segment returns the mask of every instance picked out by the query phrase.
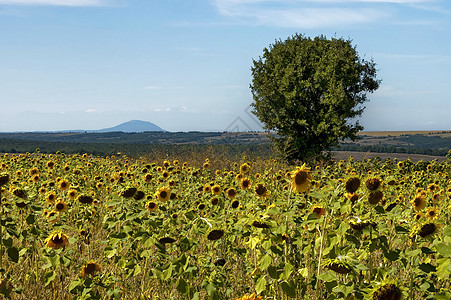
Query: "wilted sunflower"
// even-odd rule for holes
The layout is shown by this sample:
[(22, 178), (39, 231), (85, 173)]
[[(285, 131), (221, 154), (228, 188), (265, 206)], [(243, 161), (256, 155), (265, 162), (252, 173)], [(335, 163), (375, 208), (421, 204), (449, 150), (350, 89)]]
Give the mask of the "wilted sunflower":
[(89, 275), (93, 275), (97, 272), (100, 272), (101, 270), (101, 266), (95, 262), (94, 261), (90, 261), (85, 265), (81, 267), (81, 277), (85, 278), (85, 277)]
[(300, 168), (299, 168), (293, 173), (292, 178), (291, 185), (292, 183), (292, 189), (299, 193), (302, 192), (308, 191), (310, 187), (311, 182), (313, 178), (311, 174), (309, 174), (310, 170), (310, 168), (306, 168), (304, 163)]
[(424, 223), (414, 226), (411, 231), (411, 235), (412, 237), (416, 235), (417, 235), (423, 238), (427, 237), (436, 233), (438, 228), (436, 224), (432, 222), (424, 222)]
[(121, 192), (121, 196), (127, 198), (133, 197), (137, 191), (137, 188), (133, 187), (129, 187), (131, 186), (124, 188)]
[(415, 199), (410, 202), (413, 206), (415, 210), (416, 211), (418, 212), (425, 208), (427, 204), (426, 196), (423, 194), (418, 194), (415, 198)]
[(227, 197), (230, 199), (234, 199), (236, 197), (237, 193), (237, 192), (234, 188), (230, 188), (226, 190)]
[(224, 231), (219, 229), (215, 229), (215, 230), (210, 231), (207, 236), (207, 239), (210, 240), (217, 240), (221, 238), (224, 234)]
[(345, 189), (346, 187), (347, 192), (352, 194), (353, 193), (359, 188), (360, 184), (360, 179), (356, 177), (352, 177), (347, 180), (345, 184)]
[(47, 247), (49, 248), (58, 249), (66, 246), (69, 245), (69, 241), (67, 236), (61, 232), (57, 232), (50, 235), (45, 241)]
[(372, 295), (372, 299), (375, 300), (400, 300), (402, 297), (402, 293), (401, 289), (395, 284), (393, 283), (390, 283), (382, 285), (373, 291)]
[(220, 194), (222, 189), (221, 188), (220, 186), (216, 184), (217, 185), (212, 186), (211, 189), (212, 194), (217, 195), (219, 195)]
[(168, 201), (171, 195), (171, 194), (170, 190), (166, 187), (160, 187), (156, 193), (155, 196), (159, 201), (164, 202)]
[(9, 174), (5, 173), (1, 173), (3, 174), (0, 174), (0, 186), (6, 185), (8, 183), (9, 179)]
[(383, 197), (383, 192), (379, 190), (375, 190), (377, 191), (372, 191), (368, 196), (368, 202), (373, 205), (375, 205), (379, 203), (379, 201), (381, 201)]
[(269, 193), (267, 189), (263, 183), (260, 183), (255, 186), (255, 192), (258, 196), (263, 198), (268, 196)]
[(324, 208), (320, 206), (314, 206), (312, 209), (311, 213), (316, 213), (319, 219), (320, 217), (321, 219), (321, 216), (325, 215), (326, 212)]
[(94, 200), (91, 196), (87, 195), (79, 195), (77, 198), (77, 199), (80, 203), (87, 204), (91, 204)]
[(352, 204), (353, 202), (353, 204), (359, 199), (359, 195), (355, 193), (348, 193), (346, 196), (347, 199), (351, 201)]
[(12, 191), (13, 195), (17, 197), (22, 199), (26, 199), (27, 197), (27, 195), (24, 189), (20, 188), (17, 188)]
[(376, 190), (380, 187), (382, 183), (380, 179), (376, 178), (369, 178), (365, 183), (366, 187), (371, 191), (375, 191)]

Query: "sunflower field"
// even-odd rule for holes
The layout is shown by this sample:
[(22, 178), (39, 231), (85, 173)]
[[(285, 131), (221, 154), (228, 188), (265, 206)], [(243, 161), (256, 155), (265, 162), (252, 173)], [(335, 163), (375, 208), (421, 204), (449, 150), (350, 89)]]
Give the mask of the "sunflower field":
[(204, 158), (200, 161), (180, 161), (175, 158), (156, 160), (130, 158), (124, 155), (101, 157), (78, 155), (28, 153), (17, 155), (0, 155), (0, 297), (16, 299), (355, 299), (451, 299), (450, 285), (451, 263), (451, 164), (447, 162), (420, 162), (375, 159), (358, 161), (351, 159), (326, 164), (290, 166), (268, 159), (242, 157), (233, 161)]

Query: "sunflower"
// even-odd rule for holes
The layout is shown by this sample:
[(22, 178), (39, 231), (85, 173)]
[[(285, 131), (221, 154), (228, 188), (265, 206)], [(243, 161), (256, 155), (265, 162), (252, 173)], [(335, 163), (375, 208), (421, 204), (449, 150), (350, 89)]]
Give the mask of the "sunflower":
[(78, 192), (74, 189), (70, 189), (69, 191), (68, 189), (67, 196), (70, 200), (75, 200), (77, 198), (78, 194)]
[(321, 216), (325, 215), (326, 212), (324, 208), (320, 206), (314, 206), (311, 212), (317, 214), (318, 218), (321, 218)]
[(310, 168), (305, 168), (305, 164), (304, 163), (301, 167), (296, 170), (292, 176), (292, 180), (291, 183), (292, 185), (292, 189), (299, 193), (302, 192), (308, 191), (310, 187), (310, 184), (313, 178), (311, 174), (309, 174), (310, 170)]
[(382, 285), (373, 291), (372, 295), (372, 299), (375, 300), (384, 300), (388, 299), (393, 300), (398, 300), (402, 299), (402, 292), (401, 290), (396, 284), (392, 283), (388, 283), (383, 285)]
[(64, 179), (63, 179), (58, 182), (58, 186), (59, 190), (64, 191), (68, 189), (70, 185), (68, 181)]
[(40, 178), (39, 174), (36, 174), (32, 176), (31, 180), (35, 183), (39, 182)]
[(213, 205), (217, 205), (219, 203), (219, 199), (217, 197), (213, 197), (212, 199), (211, 197), (211, 204)]
[(203, 167), (206, 171), (207, 170), (211, 167), (210, 166), (209, 162), (205, 162), (203, 165)]
[(12, 191), (13, 195), (14, 195), (19, 198), (24, 199), (28, 198), (27, 197), (27, 195), (24, 189), (20, 188), (17, 188)]
[(375, 190), (377, 191), (372, 191), (368, 196), (368, 202), (373, 205), (375, 205), (379, 203), (379, 201), (381, 201), (383, 197), (383, 192), (379, 190)]
[(148, 183), (152, 180), (153, 177), (152, 174), (148, 173), (143, 176), (145, 182)]
[(240, 173), (245, 174), (249, 174), (251, 171), (251, 167), (248, 165), (250, 164), (244, 163), (240, 166)]
[(46, 186), (41, 186), (38, 191), (40, 193), (38, 194), (44, 195), (47, 191), (48, 190), (44, 187)]
[(239, 207), (239, 201), (237, 200), (233, 201), (231, 204), (232, 208), (236, 209), (237, 208)]
[(53, 203), (56, 200), (57, 196), (55, 192), (51, 191), (47, 193), (45, 198), (47, 199), (45, 200), (49, 203)]
[(426, 196), (422, 194), (418, 194), (415, 198), (415, 199), (410, 202), (413, 206), (415, 210), (416, 211), (418, 212), (425, 208), (427, 203)]
[(237, 193), (237, 192), (234, 188), (230, 188), (226, 190), (227, 197), (230, 199), (234, 199), (236, 197)]
[(217, 185), (212, 186), (211, 189), (212, 194), (217, 195), (219, 195), (220, 194), (222, 190), (220, 186), (216, 184)]
[(215, 229), (215, 230), (210, 231), (207, 236), (207, 239), (210, 240), (217, 240), (221, 238), (224, 234), (224, 231), (219, 229)]
[(129, 198), (134, 196), (137, 191), (137, 188), (133, 187), (129, 187), (131, 186), (124, 188), (121, 192), (121, 196), (126, 197), (124, 198)]
[(397, 165), (398, 167), (399, 168), (403, 168), (405, 164), (403, 163), (405, 162), (401, 161), (400, 162), (399, 161)]
[(78, 201), (84, 204), (91, 204), (94, 200), (91, 196), (87, 195), (79, 195), (77, 198)]
[(85, 265), (81, 267), (81, 277), (85, 278), (85, 277), (89, 275), (93, 275), (97, 272), (100, 272), (101, 270), (101, 266), (95, 262), (94, 261), (90, 261)]
[(160, 187), (156, 193), (155, 194), (156, 199), (157, 199), (162, 202), (164, 202), (168, 201), (171, 195), (171, 194), (170, 190), (166, 187)]
[(255, 293), (248, 295), (246, 294), (239, 298), (234, 299), (236, 300), (263, 300), (262, 296), (257, 295)]
[(268, 196), (269, 194), (269, 193), (267, 189), (263, 183), (260, 183), (255, 186), (255, 192), (258, 196), (263, 198)]
[(36, 168), (31, 168), (29, 171), (29, 175), (32, 176), (38, 174), (39, 174), (39, 170)]
[(61, 199), (57, 199), (59, 200), (55, 203), (54, 210), (58, 212), (63, 212), (67, 211), (68, 207), (66, 202), (65, 202)]
[(346, 198), (354, 204), (359, 198), (359, 195), (355, 193), (348, 193), (346, 196)]
[(9, 179), (9, 174), (5, 173), (1, 173), (3, 174), (0, 174), (0, 186), (6, 185), (8, 183)]
[(376, 178), (369, 178), (365, 183), (366, 187), (371, 191), (375, 191), (376, 190), (380, 187), (382, 183), (380, 179)]
[(50, 235), (45, 241), (47, 247), (49, 248), (58, 249), (66, 246), (69, 245), (69, 241), (67, 236), (61, 232), (57, 232)]
[(348, 193), (354, 193), (359, 188), (360, 184), (360, 179), (356, 177), (351, 177), (353, 178), (349, 178), (346, 182), (345, 187)]
[(438, 212), (436, 208), (434, 207), (432, 207), (428, 209), (425, 216), (429, 219), (432, 220), (438, 217)]
[(251, 186), (251, 182), (252, 183), (250, 179), (246, 178), (242, 178), (240, 182), (240, 185), (242, 189), (246, 190)]
[(208, 193), (212, 192), (211, 191), (211, 185), (209, 184), (205, 184), (203, 188), (203, 192)]

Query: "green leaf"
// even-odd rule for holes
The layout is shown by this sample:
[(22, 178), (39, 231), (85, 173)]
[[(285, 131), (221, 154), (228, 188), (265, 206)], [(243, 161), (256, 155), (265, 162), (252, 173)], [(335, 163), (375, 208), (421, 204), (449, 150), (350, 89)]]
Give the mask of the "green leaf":
[(19, 259), (19, 253), (18, 249), (14, 246), (9, 248), (8, 247), (7, 252), (9, 257), (13, 262), (18, 263)]
[(395, 261), (398, 260), (398, 259), (400, 255), (400, 250), (391, 250), (389, 251), (384, 251), (384, 256), (391, 261)]
[(207, 292), (211, 300), (212, 299), (219, 299), (219, 295), (218, 294), (216, 285), (214, 283), (210, 282), (206, 287)]
[(447, 243), (443, 243), (436, 245), (437, 252), (443, 256), (446, 257), (451, 258), (451, 244)]
[(447, 279), (450, 274), (449, 270), (448, 269), (451, 265), (450, 261), (451, 261), (449, 258), (439, 258), (441, 259), (437, 259), (437, 271), (436, 273), (438, 278), (441, 280)]
[(80, 282), (79, 280), (75, 280), (71, 281), (71, 282), (68, 289), (69, 291), (69, 292), (73, 293), (73, 290), (77, 288), (79, 286)]
[(395, 230), (397, 233), (401, 233), (401, 234), (405, 233), (409, 233), (409, 230), (407, 228), (397, 225), (396, 227), (395, 225)]
[(308, 268), (303, 268), (299, 269), (299, 271), (300, 275), (304, 277), (304, 278), (308, 278), (309, 276), (308, 272)]
[(267, 283), (265, 278), (266, 277), (262, 276), (257, 280), (256, 285), (256, 293), (259, 294), (264, 291), (266, 290), (266, 283)]
[(293, 267), (290, 263), (286, 263), (284, 269), (284, 270), (281, 277), (286, 280), (288, 280), (292, 272), (293, 268)]
[(434, 254), (437, 253), (429, 248), (425, 247), (421, 247), (421, 250), (423, 254)]
[(443, 229), (443, 233), (446, 237), (447, 236), (451, 237), (451, 226), (448, 226)]
[(52, 270), (51, 270), (45, 273), (45, 286), (49, 285), (55, 278), (57, 273)]
[(327, 273), (323, 273), (318, 276), (318, 280), (319, 279), (325, 282), (331, 282), (336, 280), (336, 275), (333, 273), (325, 272)]
[(186, 294), (188, 291), (188, 285), (184, 279), (183, 278), (179, 278), (177, 281), (177, 287), (176, 287), (178, 291), (182, 294)]
[(265, 270), (268, 268), (272, 261), (272, 257), (268, 254), (265, 254), (259, 261), (259, 266), (260, 270), (264, 271)]
[(283, 292), (288, 296), (292, 298), (295, 298), (296, 296), (296, 286), (292, 281), (288, 282), (287, 281), (283, 281), (281, 284)]
[(277, 270), (279, 269), (278, 268), (274, 266), (269, 266), (268, 269), (268, 273), (271, 277), (272, 278), (276, 280), (278, 280), (280, 276), (281, 272)]
[(35, 223), (35, 215), (33, 214), (29, 214), (26, 219), (26, 223), (29, 225), (31, 225)]
[(164, 275), (163, 280), (168, 280), (172, 275), (172, 263), (163, 273)]

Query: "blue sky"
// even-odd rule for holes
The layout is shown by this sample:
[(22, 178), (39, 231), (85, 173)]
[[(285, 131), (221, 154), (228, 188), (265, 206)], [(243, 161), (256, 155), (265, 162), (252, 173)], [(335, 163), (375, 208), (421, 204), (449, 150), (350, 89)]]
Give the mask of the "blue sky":
[(253, 101), (250, 89), (252, 59), (257, 59), (265, 48), (275, 41), (299, 33), (312, 37), (322, 34), (352, 39), (361, 57), (375, 60), (382, 83), (378, 91), (370, 95), (360, 122), (368, 130), (451, 130), (451, 4), (449, 0), (172, 0), (0, 0), (0, 131), (24, 131), (80, 129), (100, 129), (135, 119), (150, 121), (169, 131), (188, 131), (259, 130), (258, 122), (250, 113), (249, 104)]

